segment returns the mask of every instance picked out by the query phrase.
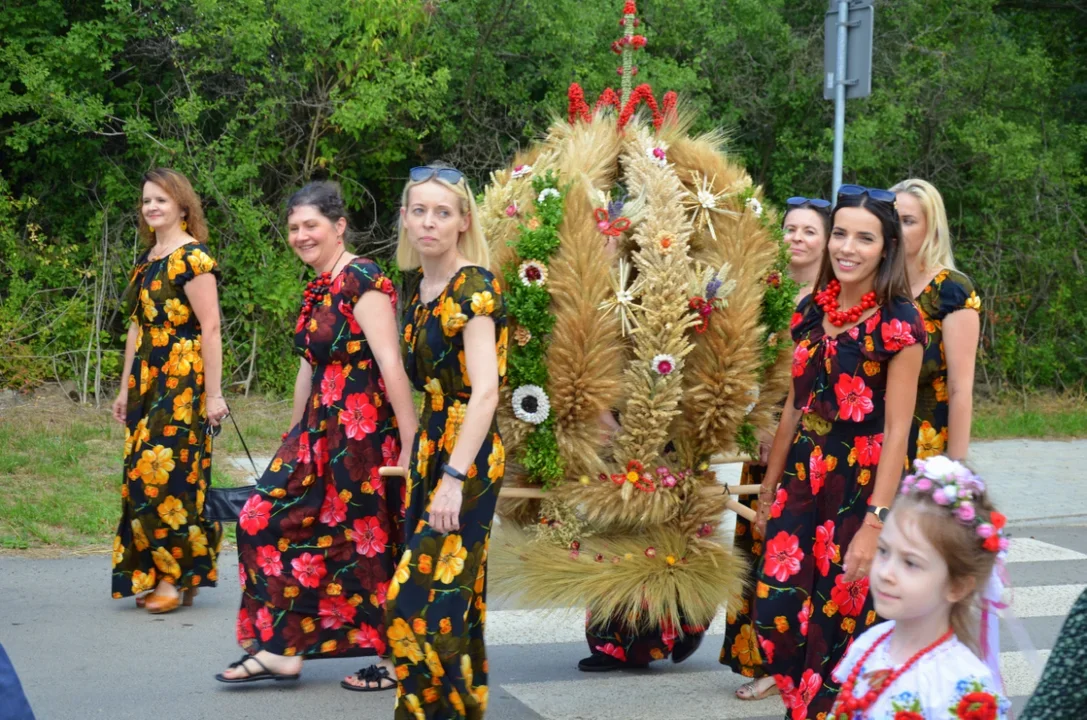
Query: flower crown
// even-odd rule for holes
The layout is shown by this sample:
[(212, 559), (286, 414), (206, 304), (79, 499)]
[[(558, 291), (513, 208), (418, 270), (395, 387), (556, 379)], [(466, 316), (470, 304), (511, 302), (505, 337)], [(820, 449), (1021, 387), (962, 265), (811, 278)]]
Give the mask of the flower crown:
[(938, 456), (927, 459), (916, 459), (914, 465), (914, 474), (908, 475), (902, 481), (900, 494), (914, 494), (930, 496), (936, 504), (948, 508), (952, 515), (962, 524), (973, 529), (981, 540), (983, 548), (990, 552), (1005, 552), (1010, 544), (1003, 532), (1007, 517), (995, 510), (991, 512), (989, 521), (982, 521), (978, 515), (974, 503), (987, 490), (984, 481), (965, 466), (944, 456)]

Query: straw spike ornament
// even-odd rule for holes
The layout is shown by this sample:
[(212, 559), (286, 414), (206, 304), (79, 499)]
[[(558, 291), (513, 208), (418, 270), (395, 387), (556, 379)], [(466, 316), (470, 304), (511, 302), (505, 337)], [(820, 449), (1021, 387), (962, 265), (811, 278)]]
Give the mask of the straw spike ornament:
[(775, 212), (764, 210), (761, 192), (743, 169), (726, 156), (720, 134), (691, 138), (673, 92), (658, 101), (649, 84), (634, 85), (634, 56), (647, 46), (634, 0), (626, 0), (613, 50), (621, 56), (619, 90), (605, 89), (591, 105), (579, 84), (570, 85), (567, 120), (556, 122), (543, 139), (517, 156), (509, 168), (494, 172), (480, 208), (510, 311), (509, 386), (498, 413), (507, 448), (505, 488), (544, 488), (543, 500), (503, 500), (499, 512), (525, 532), (506, 534), (493, 550), (495, 588), (559, 606), (585, 604), (596, 622), (621, 615), (631, 625), (648, 627), (662, 622), (708, 624), (721, 606), (739, 597), (744, 567), (716, 533), (729, 496), (720, 493), (708, 461), (715, 454), (749, 450), (755, 427), (770, 428), (788, 379), (786, 294), (793, 290), (782, 281), (785, 262)]

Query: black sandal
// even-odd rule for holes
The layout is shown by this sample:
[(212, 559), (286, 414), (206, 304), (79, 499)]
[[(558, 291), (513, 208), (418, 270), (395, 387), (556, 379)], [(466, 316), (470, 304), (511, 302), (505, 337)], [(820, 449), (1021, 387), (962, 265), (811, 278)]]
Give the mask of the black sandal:
[(681, 663), (695, 653), (701, 644), (705, 634), (703, 631), (696, 634), (687, 633), (685, 637), (675, 643), (673, 647), (672, 656), (673, 663), (677, 664)]
[[(397, 687), (397, 683), (389, 673), (386, 667), (378, 665), (372, 665), (361, 669), (354, 675), (357, 679), (366, 683), (365, 687), (352, 684), (343, 679), (340, 686), (348, 690), (360, 692), (374, 692), (390, 690)], [(383, 687), (382, 682), (386, 680), (393, 684)], [(376, 682), (376, 686), (372, 684)]]
[[(290, 674), (273, 673), (253, 655), (246, 654), (237, 662), (231, 664), (228, 669), (232, 670), (241, 666), (248, 674), (243, 678), (228, 678), (222, 673), (215, 674), (215, 679), (221, 682), (229, 684), (235, 684), (255, 682), (267, 680), (282, 681), (296, 680), (300, 679), (300, 673)], [(262, 670), (257, 673), (251, 673), (245, 662), (249, 660), (254, 661)]]

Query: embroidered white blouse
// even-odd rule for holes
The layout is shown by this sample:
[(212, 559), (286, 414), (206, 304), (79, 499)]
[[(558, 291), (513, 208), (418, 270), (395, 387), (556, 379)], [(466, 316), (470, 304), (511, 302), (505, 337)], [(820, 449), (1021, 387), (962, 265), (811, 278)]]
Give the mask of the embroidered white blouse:
[[(850, 720), (913, 720), (1008, 720), (1011, 703), (998, 690), (990, 669), (968, 647), (954, 637), (923, 657), (881, 693), (874, 705), (863, 714), (857, 713)], [(879, 686), (898, 666), (888, 658), (889, 637), (869, 656), (859, 674), (853, 691), (854, 697), (861, 697), (874, 685)], [(893, 629), (895, 622), (885, 622), (870, 628), (854, 641), (832, 674), (838, 683), (844, 683), (867, 650), (889, 630)], [(832, 717), (838, 718), (836, 707)]]

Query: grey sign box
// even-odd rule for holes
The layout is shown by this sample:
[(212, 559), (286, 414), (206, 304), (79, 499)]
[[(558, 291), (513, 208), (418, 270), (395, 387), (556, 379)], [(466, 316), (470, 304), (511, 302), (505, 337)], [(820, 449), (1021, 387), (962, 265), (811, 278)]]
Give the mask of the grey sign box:
[[(867, 2), (858, 2), (854, 0), (849, 5), (848, 22), (846, 76), (846, 99), (863, 98), (871, 94), (871, 74), (874, 16), (874, 8)], [(833, 100), (835, 93), (835, 75), (837, 56), (837, 37), (838, 21), (837, 2), (831, 2), (832, 9), (826, 13), (825, 24), (824, 65), (824, 99)]]

